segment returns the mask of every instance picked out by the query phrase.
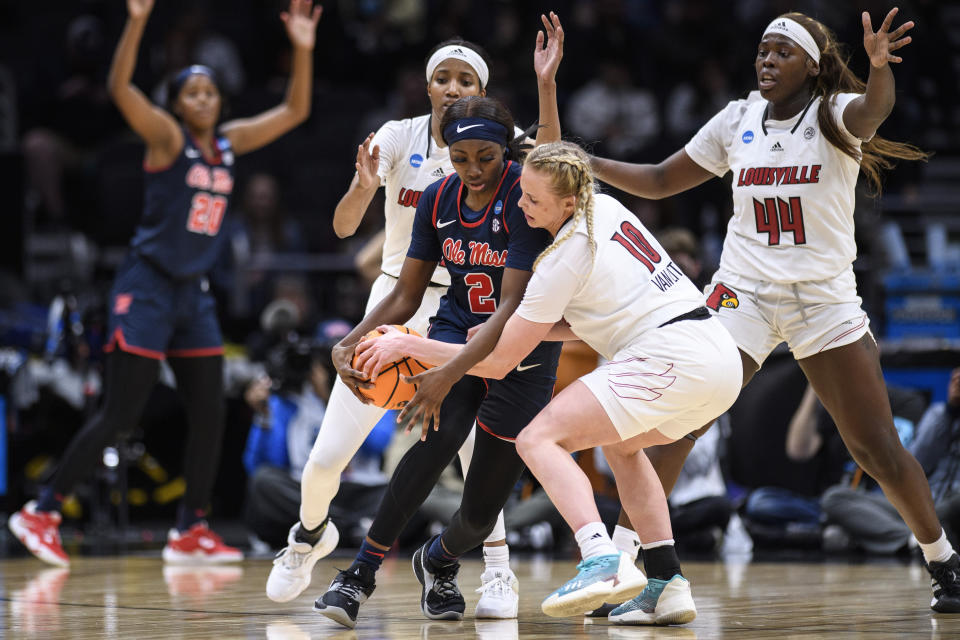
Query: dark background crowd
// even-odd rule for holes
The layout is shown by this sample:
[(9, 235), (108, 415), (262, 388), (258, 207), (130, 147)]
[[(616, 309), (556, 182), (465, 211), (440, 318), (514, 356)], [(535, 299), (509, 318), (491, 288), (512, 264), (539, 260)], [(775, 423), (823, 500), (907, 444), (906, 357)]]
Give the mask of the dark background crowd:
[[(832, 28), (851, 53), (851, 68), (866, 78), (860, 12), (868, 9), (877, 25), (892, 3), (812, 0), (559, 0), (551, 4), (498, 0), (331, 0), (325, 4), (317, 38), (312, 116), (294, 132), (239, 161), (222, 262), (211, 277), (228, 343), (228, 427), (214, 514), (242, 516), (250, 471), (241, 456), (264, 398), (250, 398), (251, 385), (264, 372), (302, 384), (310, 378), (310, 359), (302, 353), (336, 337), (322, 334), (332, 317), (352, 323), (361, 318), (369, 281), (355, 259), (383, 224), (377, 199), (354, 238), (338, 241), (331, 226), (333, 208), (350, 183), (357, 144), (385, 121), (428, 113), (423, 61), (431, 46), (458, 35), (485, 46), (493, 60), (488, 94), (504, 100), (524, 129), (536, 120), (538, 101), (531, 57), (541, 11), (556, 10), (565, 25), (566, 48), (558, 79), (560, 111), (565, 137), (580, 141), (596, 154), (637, 162), (657, 162), (678, 149), (717, 111), (756, 86), (753, 61), (759, 36), (772, 17), (790, 10), (806, 11)], [(54, 0), (41, 4), (0, 2), (0, 199), (5, 230), (0, 236), (0, 389), (7, 467), (0, 512), (22, 505), (97, 401), (106, 293), (142, 211), (143, 146), (122, 120), (105, 91), (106, 72), (126, 16), (120, 0)], [(882, 198), (857, 192), (858, 282), (891, 381), (918, 394), (910, 422), (918, 424), (926, 406), (947, 400), (950, 370), (960, 362), (960, 115), (956, 74), (960, 64), (960, 1), (916, 0), (900, 3), (900, 19), (917, 21), (912, 40), (895, 69), (898, 103), (880, 133), (935, 153), (927, 164), (905, 164), (887, 175)], [(199, 61), (216, 69), (231, 118), (256, 113), (283, 99), (291, 54), (279, 18), (280, 0), (161, 0), (150, 17), (133, 82), (161, 105), (167, 79), (186, 65)], [(775, 359), (744, 402), (735, 407), (715, 451), (726, 484), (745, 487), (729, 496), (732, 508), (745, 512), (750, 490), (771, 485), (811, 499), (856, 472), (829, 441), (813, 461), (788, 463), (785, 436), (804, 395), (804, 380), (789, 358)], [(139, 426), (104, 457), (104, 467), (66, 515), (88, 521), (96, 512), (112, 519), (119, 504), (135, 518), (170, 510), (183, 488), (176, 483), (184, 419), (171, 388), (160, 384)], [(715, 270), (731, 205), (728, 185), (716, 180), (681, 196), (654, 202), (618, 194), (653, 232), (687, 229), (675, 251), (688, 254), (701, 286)], [(539, 519), (523, 519), (522, 535), (533, 546), (547, 540)], [(822, 535), (825, 517), (801, 510), (800, 519)], [(604, 494), (602, 460), (596, 473), (598, 493)], [(755, 529), (755, 539), (785, 532), (776, 530)], [(804, 524), (789, 530), (806, 541)]]

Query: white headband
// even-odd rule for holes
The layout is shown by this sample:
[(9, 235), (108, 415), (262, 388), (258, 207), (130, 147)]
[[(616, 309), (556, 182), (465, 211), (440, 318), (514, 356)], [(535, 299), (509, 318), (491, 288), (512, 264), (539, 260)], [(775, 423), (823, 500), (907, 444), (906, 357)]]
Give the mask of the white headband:
[(783, 17), (775, 19), (769, 24), (764, 32), (764, 36), (770, 33), (774, 33), (786, 36), (800, 46), (815, 62), (819, 63), (821, 55), (815, 40), (808, 30), (794, 20)]
[(426, 79), (428, 83), (432, 80), (433, 74), (439, 64), (445, 60), (450, 59), (456, 59), (464, 61), (472, 67), (478, 76), (481, 88), (485, 88), (489, 79), (489, 71), (487, 65), (479, 54), (469, 47), (462, 45), (447, 45), (436, 51), (430, 58), (426, 67)]

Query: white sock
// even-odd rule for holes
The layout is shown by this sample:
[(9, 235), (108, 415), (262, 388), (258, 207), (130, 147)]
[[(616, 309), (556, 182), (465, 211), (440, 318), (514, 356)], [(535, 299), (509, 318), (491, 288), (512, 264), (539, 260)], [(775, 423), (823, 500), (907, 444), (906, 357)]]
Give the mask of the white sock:
[(506, 545), (501, 545), (497, 546), (483, 546), (483, 556), (486, 569), (501, 568), (509, 569), (509, 547)]
[(671, 538), (654, 542), (641, 544), (642, 548), (645, 550), (651, 549), (663, 546), (675, 545), (675, 540)]
[(926, 563), (935, 562), (945, 562), (953, 555), (954, 551), (953, 547), (947, 539), (945, 534), (941, 529), (941, 536), (935, 541), (931, 543), (918, 543), (922, 551)]
[(605, 555), (615, 555), (619, 553), (611, 540), (605, 527), (602, 522), (591, 522), (579, 529), (575, 534), (575, 539), (579, 546), (583, 560), (593, 557)]
[(628, 554), (634, 562), (636, 561), (639, 551), (641, 543), (640, 539), (636, 532), (616, 524), (612, 538), (612, 542), (617, 549)]

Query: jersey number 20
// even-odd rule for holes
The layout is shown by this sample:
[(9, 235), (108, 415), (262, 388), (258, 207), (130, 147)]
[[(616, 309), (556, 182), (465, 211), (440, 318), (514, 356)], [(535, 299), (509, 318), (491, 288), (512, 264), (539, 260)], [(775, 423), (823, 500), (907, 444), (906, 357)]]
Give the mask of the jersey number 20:
[(468, 294), (470, 307), (470, 311), (475, 314), (493, 314), (496, 310), (496, 301), (493, 296), (494, 290), (493, 282), (491, 276), (485, 273), (479, 272), (468, 273), (464, 278), (464, 282), (470, 287)]
[(197, 192), (192, 199), (191, 206), (186, 225), (188, 231), (211, 236), (217, 235), (223, 220), (227, 204), (226, 198), (219, 196), (214, 196), (205, 192)]

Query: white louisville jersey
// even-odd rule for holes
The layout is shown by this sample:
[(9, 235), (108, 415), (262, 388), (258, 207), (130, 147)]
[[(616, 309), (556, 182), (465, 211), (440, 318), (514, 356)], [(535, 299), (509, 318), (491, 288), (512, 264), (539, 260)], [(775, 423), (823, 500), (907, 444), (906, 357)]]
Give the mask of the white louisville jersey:
[[(425, 115), (410, 119), (388, 121), (376, 132), (371, 146), (380, 145), (380, 160), (378, 174), (385, 189), (385, 238), (382, 257), (381, 271), (398, 278), (410, 243), (413, 221), (419, 199), (424, 189), (434, 182), (454, 173), (448, 147), (438, 148), (430, 133), (430, 115)], [(445, 268), (440, 265), (435, 272), (431, 282), (448, 286), (451, 280)], [(518, 135), (523, 131), (516, 129)]]
[(553, 323), (563, 318), (578, 337), (607, 359), (648, 331), (677, 316), (703, 305), (703, 295), (683, 273), (653, 236), (631, 212), (610, 196), (599, 194), (595, 196), (594, 219), (595, 257), (590, 251), (586, 221), (579, 222), (574, 234), (541, 260), (528, 284), (524, 297), (517, 312), (522, 318), (539, 323)]
[[(859, 162), (842, 152), (824, 137), (818, 124), (817, 113), (822, 98), (816, 97), (796, 117), (783, 121), (766, 120), (768, 102), (755, 91), (744, 100), (733, 101), (704, 125), (685, 147), (687, 154), (697, 163), (718, 176), (731, 170), (734, 213), (729, 223), (721, 258), (721, 268), (758, 280), (781, 283), (789, 283), (830, 279), (849, 267), (857, 255), (854, 234), (854, 201)], [(840, 131), (859, 153), (861, 141), (850, 133), (843, 124), (843, 109), (860, 94), (844, 93), (833, 96), (829, 105)]]

